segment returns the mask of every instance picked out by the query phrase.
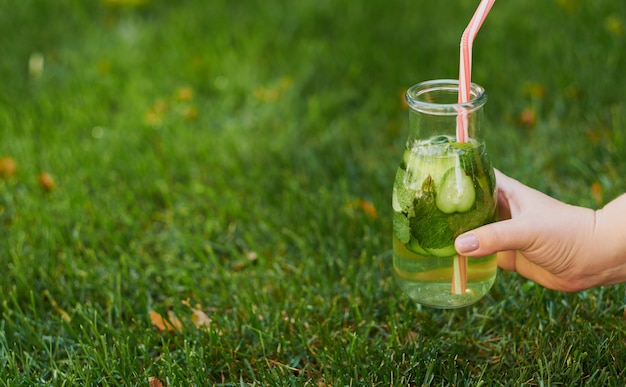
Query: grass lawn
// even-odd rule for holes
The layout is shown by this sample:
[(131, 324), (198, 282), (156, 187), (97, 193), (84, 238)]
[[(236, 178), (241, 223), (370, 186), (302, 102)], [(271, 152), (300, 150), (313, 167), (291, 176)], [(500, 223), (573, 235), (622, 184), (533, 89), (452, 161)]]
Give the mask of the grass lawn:
[[(447, 312), (417, 307), (398, 289), (391, 275), (391, 187), (407, 134), (408, 115), (401, 98), (407, 87), (427, 79), (458, 77), (458, 41), (478, 1), (335, 0), (265, 1), (69, 0), (0, 0), (0, 265), (0, 386), (60, 385), (292, 385), (297, 386), (418, 385), (623, 385), (626, 380), (626, 296), (624, 284), (571, 294), (549, 291), (512, 273), (501, 272), (489, 295), (471, 307)], [(497, 1), (475, 42), (473, 80), (488, 90), (485, 136), (492, 163), (504, 172), (565, 202), (597, 208), (626, 190), (626, 2), (611, 0)]]

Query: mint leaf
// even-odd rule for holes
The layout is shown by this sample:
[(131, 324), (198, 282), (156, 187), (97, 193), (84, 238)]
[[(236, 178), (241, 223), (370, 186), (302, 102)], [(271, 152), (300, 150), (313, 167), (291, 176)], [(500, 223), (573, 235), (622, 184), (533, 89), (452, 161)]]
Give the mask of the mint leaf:
[(411, 237), (411, 232), (409, 219), (407, 218), (405, 214), (397, 212), (393, 212), (393, 231), (395, 236), (404, 244), (408, 243)]
[(414, 206), (415, 216), (410, 218), (410, 227), (412, 236), (417, 239), (422, 247), (435, 249), (449, 246), (454, 243), (454, 232), (449, 228), (448, 216), (440, 211), (436, 206), (435, 199), (435, 192), (433, 180), (429, 175), (424, 181), (422, 185), (422, 195), (414, 201)]
[(410, 217), (414, 213), (412, 212), (413, 204), (416, 195), (416, 191), (409, 188), (405, 185), (405, 181), (406, 172), (402, 168), (398, 168), (394, 184), (396, 198), (402, 212), (409, 214)]

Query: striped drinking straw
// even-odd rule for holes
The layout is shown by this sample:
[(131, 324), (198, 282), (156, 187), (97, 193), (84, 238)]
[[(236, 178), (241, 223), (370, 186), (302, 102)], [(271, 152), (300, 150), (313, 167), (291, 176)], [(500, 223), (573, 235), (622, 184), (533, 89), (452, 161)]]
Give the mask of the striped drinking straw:
[[(472, 61), (472, 47), (473, 41), (486, 17), (496, 0), (482, 0), (462, 35), (460, 47), (459, 85), (458, 98), (459, 104), (470, 102), (471, 69)], [(464, 294), (466, 290), (467, 276), (467, 257), (458, 255), (453, 264), (453, 276), (451, 290), (452, 294)], [(459, 113), (457, 117), (456, 133), (457, 141), (465, 143), (468, 139), (468, 121), (467, 112), (459, 107)]]

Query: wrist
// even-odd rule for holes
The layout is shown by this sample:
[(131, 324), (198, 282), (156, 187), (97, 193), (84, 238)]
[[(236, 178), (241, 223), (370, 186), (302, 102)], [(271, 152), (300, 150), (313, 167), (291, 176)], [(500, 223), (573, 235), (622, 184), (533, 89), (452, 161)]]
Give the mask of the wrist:
[(626, 195), (624, 195), (608, 204), (602, 209), (595, 211), (595, 223), (593, 236), (589, 250), (591, 255), (589, 258), (595, 263), (603, 262), (595, 268), (602, 270), (598, 275), (598, 285), (609, 285), (626, 282), (626, 224), (623, 223), (626, 216)]

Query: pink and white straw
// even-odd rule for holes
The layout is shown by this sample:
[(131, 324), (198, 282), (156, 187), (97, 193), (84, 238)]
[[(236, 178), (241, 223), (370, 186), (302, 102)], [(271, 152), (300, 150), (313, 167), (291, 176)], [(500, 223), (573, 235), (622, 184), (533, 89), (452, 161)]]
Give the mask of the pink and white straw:
[[(496, 0), (482, 0), (462, 35), (460, 45), (459, 87), (458, 98), (458, 103), (464, 103), (469, 102), (471, 97), (470, 93), (472, 62), (472, 48), (473, 42), (482, 24), (493, 5)], [(457, 140), (460, 142), (466, 142), (468, 138), (468, 129), (467, 116), (465, 112), (460, 111), (457, 120)]]
[[(471, 97), (470, 93), (472, 62), (472, 49), (473, 41), (486, 17), (496, 0), (482, 0), (462, 35), (460, 45), (459, 87), (458, 96), (458, 103), (465, 103), (469, 102)], [(453, 275), (451, 289), (452, 294), (460, 295), (465, 294), (467, 285), (467, 257), (458, 254), (453, 263)], [(462, 142), (467, 142), (469, 137), (468, 130), (468, 112), (459, 108), (459, 113), (457, 117), (456, 133), (457, 141)]]

